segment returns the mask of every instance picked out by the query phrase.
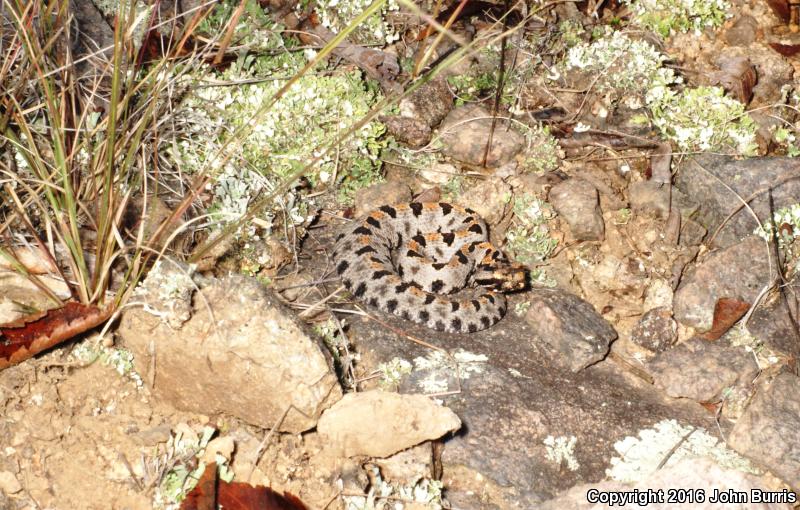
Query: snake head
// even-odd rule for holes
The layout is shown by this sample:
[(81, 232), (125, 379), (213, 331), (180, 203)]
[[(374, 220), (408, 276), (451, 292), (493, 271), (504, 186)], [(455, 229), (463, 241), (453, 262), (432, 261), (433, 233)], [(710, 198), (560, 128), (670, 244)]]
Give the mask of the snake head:
[(512, 263), (504, 263), (493, 267), (481, 266), (473, 281), (479, 286), (491, 288), (504, 292), (520, 290), (526, 287), (527, 283), (527, 269), (523, 265)]
[(493, 273), (493, 278), (498, 281), (498, 288), (504, 292), (524, 289), (527, 284), (527, 271), (524, 265), (516, 264), (509, 264), (509, 265), (496, 268)]

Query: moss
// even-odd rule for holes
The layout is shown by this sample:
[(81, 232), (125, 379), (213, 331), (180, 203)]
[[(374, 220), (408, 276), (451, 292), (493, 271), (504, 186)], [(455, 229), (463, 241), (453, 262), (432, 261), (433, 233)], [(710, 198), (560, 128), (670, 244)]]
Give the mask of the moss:
[(670, 69), (662, 68), (666, 57), (660, 53), (648, 42), (632, 39), (620, 31), (615, 31), (607, 27), (598, 33), (594, 41), (581, 43), (570, 48), (562, 65), (564, 71), (576, 70), (584, 73), (594, 81), (594, 89), (601, 93), (613, 94), (616, 99), (633, 95), (638, 96), (633, 99), (641, 105), (644, 94), (655, 85), (672, 85), (681, 81)]
[[(359, 71), (335, 72), (328, 75), (306, 74), (254, 123), (252, 116), (270, 102), (285, 82), (279, 78), (291, 76), (307, 62), (302, 53), (285, 51), (273, 57), (247, 57), (223, 73), (211, 71), (197, 80), (240, 82), (266, 76), (265, 80), (228, 87), (196, 87), (183, 103), (184, 135), (172, 153), (186, 171), (196, 171), (207, 166), (220, 168), (214, 188), (215, 202), (211, 208), (215, 219), (223, 223), (239, 219), (256, 196), (272, 190), (277, 183), (305, 167), (311, 157), (321, 154), (312, 152), (329, 144), (349, 128), (353, 120), (365, 116), (381, 95), (364, 83)], [(315, 172), (308, 176), (312, 185), (339, 186), (341, 200), (350, 201), (355, 190), (375, 182), (380, 178), (381, 162), (378, 155), (386, 143), (382, 138), (385, 128), (378, 122), (370, 122), (334, 149), (322, 155)], [(225, 165), (210, 160), (230, 135), (247, 124), (253, 126), (240, 148), (231, 143), (225, 151), (236, 150)], [(307, 205), (293, 192), (279, 199), (281, 212), (287, 210), (294, 224), (307, 221)], [(266, 216), (279, 212), (277, 208)]]
[(537, 264), (542, 262), (550, 255), (557, 245), (557, 240), (550, 238), (547, 221), (555, 216), (555, 212), (548, 203), (531, 195), (523, 194), (515, 197), (513, 207), (516, 223), (506, 234), (506, 250), (517, 261), (526, 264)]
[(682, 82), (681, 78), (663, 66), (666, 58), (647, 42), (634, 40), (620, 32), (612, 32), (607, 27), (601, 37), (593, 42), (580, 44), (570, 49), (563, 64), (564, 70), (578, 70), (593, 78), (596, 92), (607, 94), (614, 100), (623, 100), (632, 109), (648, 106), (650, 117), (642, 115), (632, 120), (644, 123), (651, 122), (668, 139), (685, 151), (727, 150), (740, 155), (754, 155), (757, 148), (755, 141), (756, 124), (745, 112), (744, 105), (732, 98), (726, 96), (720, 87), (704, 87), (676, 89)]
[[(360, 44), (373, 44), (381, 45), (390, 44), (400, 38), (400, 34), (388, 19), (391, 12), (399, 11), (399, 6), (395, 0), (386, 0), (379, 12), (371, 16), (355, 29), (349, 38), (354, 42)], [(339, 32), (350, 24), (358, 16), (373, 3), (372, 0), (319, 0), (314, 3), (314, 8), (322, 25), (334, 32)], [(299, 3), (298, 9), (305, 9), (311, 1), (305, 0)]]
[(629, 5), (633, 14), (633, 19), (636, 23), (665, 37), (676, 32), (684, 33), (692, 30), (699, 32), (708, 27), (715, 28), (721, 26), (725, 19), (729, 17), (730, 4), (725, 0), (622, 0)]
[(683, 151), (732, 151), (740, 155), (750, 156), (755, 155), (757, 149), (756, 138), (757, 125), (745, 111), (744, 105), (735, 99), (725, 96), (721, 87), (705, 87), (689, 88), (676, 92), (665, 87), (657, 87), (648, 92), (647, 100), (652, 116), (652, 122), (666, 138), (672, 141)]

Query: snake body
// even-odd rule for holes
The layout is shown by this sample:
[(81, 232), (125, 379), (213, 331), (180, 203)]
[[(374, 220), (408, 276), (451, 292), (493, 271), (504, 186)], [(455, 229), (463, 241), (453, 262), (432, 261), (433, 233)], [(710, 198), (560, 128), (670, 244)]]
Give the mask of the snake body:
[[(501, 251), (490, 244), (485, 222), (472, 210), (447, 203), (425, 202), (382, 206), (347, 227), (337, 238), (333, 253), (337, 273), (353, 296), (377, 308), (436, 330), (457, 333), (483, 330), (497, 323), (506, 312), (506, 297), (500, 292), (524, 288), (526, 276), (524, 267), (509, 262)], [(481, 287), (475, 296), (460, 298), (449, 295), (468, 287)]]

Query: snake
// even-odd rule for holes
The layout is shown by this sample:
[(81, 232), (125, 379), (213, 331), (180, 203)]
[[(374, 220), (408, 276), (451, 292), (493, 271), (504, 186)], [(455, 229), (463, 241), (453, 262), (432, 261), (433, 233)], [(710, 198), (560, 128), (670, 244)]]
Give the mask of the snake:
[(504, 253), (490, 242), (485, 221), (473, 210), (444, 202), (410, 202), (379, 207), (346, 226), (336, 237), (332, 255), (336, 271), (346, 289), (357, 299), (380, 310), (438, 331), (454, 333), (472, 333), (487, 329), (501, 320), (507, 309), (506, 293), (526, 287), (527, 273), (524, 266), (510, 261)]

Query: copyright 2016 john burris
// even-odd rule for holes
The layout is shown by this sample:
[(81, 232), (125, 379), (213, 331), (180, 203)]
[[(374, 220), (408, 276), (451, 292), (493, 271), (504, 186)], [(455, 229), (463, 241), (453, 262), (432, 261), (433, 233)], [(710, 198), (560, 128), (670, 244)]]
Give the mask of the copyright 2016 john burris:
[(722, 504), (739, 503), (795, 503), (799, 500), (796, 494), (785, 489), (781, 491), (767, 491), (759, 489), (752, 489), (745, 491), (730, 489), (657, 489), (622, 491), (603, 491), (596, 489), (588, 489), (587, 494), (587, 502), (592, 503), (598, 503), (608, 505), (609, 507), (631, 505), (645, 507), (652, 504), (671, 504), (718, 503)]

